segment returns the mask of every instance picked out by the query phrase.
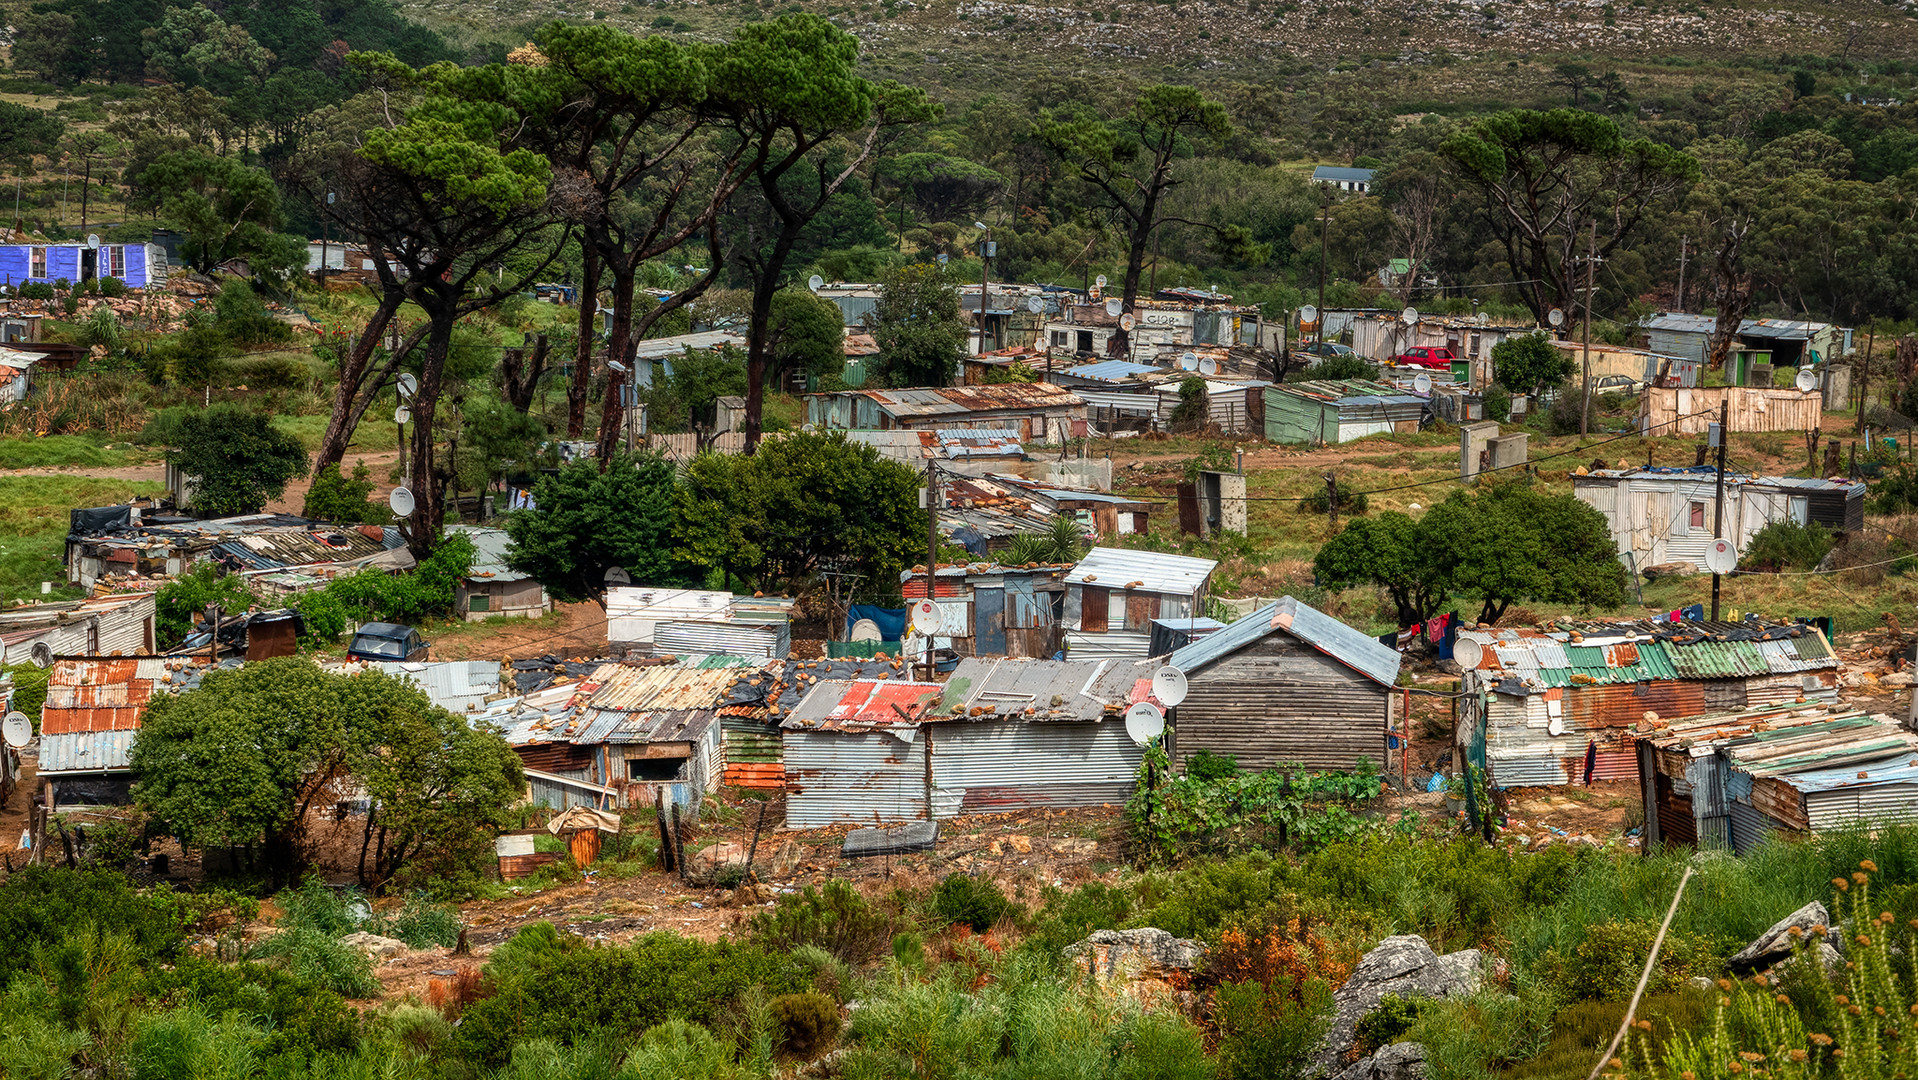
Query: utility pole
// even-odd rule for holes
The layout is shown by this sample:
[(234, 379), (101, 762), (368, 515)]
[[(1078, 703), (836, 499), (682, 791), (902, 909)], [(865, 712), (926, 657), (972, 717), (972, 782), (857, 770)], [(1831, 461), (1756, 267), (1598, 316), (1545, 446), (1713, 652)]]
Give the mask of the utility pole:
[(1329, 208), (1331, 200), (1331, 190), (1329, 185), (1324, 185), (1322, 192), (1322, 209), (1321, 252), (1318, 287), (1318, 321), (1314, 337), (1316, 341), (1324, 341), (1323, 330), (1325, 319), (1325, 301), (1327, 246), (1329, 229)]
[(1338, 510), (1338, 494), (1334, 474), (1328, 472), (1324, 477), (1327, 489), (1329, 526), (1331, 534), (1336, 534), (1337, 530)]
[(1595, 273), (1595, 244), (1596, 220), (1591, 223), (1588, 242), (1587, 269), (1584, 305), (1581, 410), (1579, 429), (1581, 437), (1588, 434), (1591, 398), (1590, 334), (1591, 309), (1594, 291)]
[(1677, 310), (1681, 313), (1685, 311), (1685, 277), (1687, 258), (1688, 236), (1681, 234), (1681, 251), (1677, 289)]
[(1875, 343), (1875, 327), (1868, 331), (1868, 339), (1863, 362), (1860, 366), (1859, 393), (1858, 408), (1855, 425), (1855, 434), (1863, 434), (1865, 428), (1872, 354)]
[(982, 282), (979, 315), (979, 355), (984, 355), (987, 351), (987, 314), (989, 290), (989, 263), (992, 249), (989, 241), (990, 229), (981, 222), (976, 223), (983, 231), (979, 245), (979, 251), (982, 261)]
[[(1722, 538), (1723, 506), (1725, 478), (1729, 393), (1721, 402), (1721, 409), (1718, 427), (1718, 442), (1716, 460), (1716, 491), (1714, 509), (1714, 540)], [(1719, 620), (1721, 574), (1713, 572), (1712, 588), (1711, 620), (1715, 622)]]
[[(926, 598), (930, 603), (936, 598), (936, 574), (938, 545), (938, 513), (937, 464), (929, 458), (926, 468), (927, 485), (926, 504), (929, 518), (927, 571), (926, 580)], [(934, 673), (933, 638), (927, 635), (925, 660), (927, 681), (931, 681)]]

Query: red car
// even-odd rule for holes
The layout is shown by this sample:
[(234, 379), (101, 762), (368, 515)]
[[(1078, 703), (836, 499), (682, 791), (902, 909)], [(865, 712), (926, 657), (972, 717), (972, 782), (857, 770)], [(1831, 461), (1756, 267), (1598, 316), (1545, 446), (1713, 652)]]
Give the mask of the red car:
[(1448, 347), (1411, 347), (1404, 352), (1391, 357), (1391, 363), (1396, 366), (1418, 366), (1438, 369), (1449, 370), (1453, 361), (1457, 358)]

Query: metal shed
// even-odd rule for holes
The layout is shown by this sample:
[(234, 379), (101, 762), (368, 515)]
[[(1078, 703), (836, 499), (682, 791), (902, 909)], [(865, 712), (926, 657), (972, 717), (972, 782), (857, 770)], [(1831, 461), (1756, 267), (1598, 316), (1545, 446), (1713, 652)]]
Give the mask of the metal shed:
[(1155, 619), (1199, 618), (1207, 583), (1218, 563), (1207, 559), (1127, 549), (1099, 547), (1093, 549), (1066, 575), (1066, 596), (1063, 619), (1068, 656), (1078, 659), (1100, 656), (1144, 656), (1149, 645), (1151, 624)]
[(1416, 433), (1429, 405), (1428, 397), (1404, 392), (1388, 384), (1361, 380), (1312, 381), (1265, 386), (1264, 428), (1267, 439), (1277, 442), (1337, 444), (1377, 434)]

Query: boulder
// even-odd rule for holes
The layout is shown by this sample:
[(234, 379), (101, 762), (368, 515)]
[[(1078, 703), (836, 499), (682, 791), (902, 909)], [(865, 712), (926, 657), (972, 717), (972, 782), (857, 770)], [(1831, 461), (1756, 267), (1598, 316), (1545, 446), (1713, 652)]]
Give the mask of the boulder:
[(1791, 958), (1797, 945), (1810, 935), (1815, 927), (1823, 928), (1822, 948), (1818, 950), (1822, 956), (1827, 948), (1836, 956), (1842, 953), (1842, 937), (1833, 925), (1829, 911), (1821, 902), (1812, 901), (1773, 925), (1744, 948), (1727, 960), (1727, 967), (1735, 973), (1743, 975), (1767, 969)]
[(376, 962), (390, 959), (406, 952), (409, 948), (405, 942), (395, 939), (381, 936), (368, 932), (360, 931), (345, 936), (339, 939), (341, 943), (366, 953), (368, 957)]
[(1144, 928), (1129, 930), (1101, 930), (1065, 949), (1063, 954), (1102, 990), (1145, 1007), (1181, 1005), (1189, 997), (1188, 980), (1205, 954), (1205, 947), (1195, 941), (1177, 938), (1158, 928)]
[(775, 845), (763, 839), (753, 865), (755, 872), (763, 879), (784, 880), (796, 873), (802, 861), (804, 853), (803, 847), (795, 840), (787, 839)]
[(1325, 1041), (1314, 1061), (1319, 1073), (1329, 1076), (1339, 1073), (1345, 1056), (1353, 1049), (1358, 1022), (1374, 1011), (1385, 996), (1440, 998), (1470, 994), (1479, 989), (1484, 980), (1484, 956), (1474, 948), (1439, 956), (1421, 936), (1400, 935), (1386, 938), (1360, 960), (1352, 975), (1333, 995), (1335, 1014)]
[(725, 875), (729, 869), (735, 878), (743, 877), (747, 856), (747, 850), (744, 844), (725, 842), (700, 849), (687, 856), (687, 876), (689, 880), (698, 883), (709, 883)]
[(1642, 574), (1649, 583), (1663, 577), (1691, 576), (1698, 573), (1697, 563), (1686, 561), (1674, 561), (1650, 566), (1643, 569)]
[(1352, 1064), (1337, 1074), (1336, 1080), (1425, 1080), (1427, 1073), (1423, 1044), (1411, 1042), (1402, 1042), (1386, 1046), (1372, 1055)]

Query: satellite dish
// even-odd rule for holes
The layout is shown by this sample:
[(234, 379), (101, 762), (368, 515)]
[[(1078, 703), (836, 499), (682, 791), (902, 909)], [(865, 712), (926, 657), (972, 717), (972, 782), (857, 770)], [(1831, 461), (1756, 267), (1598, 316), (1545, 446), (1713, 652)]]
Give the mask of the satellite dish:
[(607, 585), (631, 585), (630, 574), (621, 566), (610, 566), (604, 571), (603, 580)]
[(415, 500), (412, 492), (404, 487), (397, 487), (389, 494), (389, 507), (396, 516), (402, 518), (410, 517), (415, 509)]
[(860, 619), (853, 624), (848, 636), (850, 641), (869, 641), (876, 642), (884, 640), (881, 632), (874, 621), (870, 619)]
[(1549, 310), (1547, 318), (1551, 326), (1558, 327), (1563, 325), (1565, 318), (1563, 311), (1559, 309), (1556, 308)]
[(1210, 376), (1217, 373), (1217, 361), (1210, 357), (1201, 357), (1198, 362), (1198, 373), (1204, 376)]
[(1189, 689), (1187, 677), (1179, 668), (1168, 665), (1157, 670), (1152, 677), (1153, 697), (1167, 707), (1177, 707), (1186, 697)]
[(822, 276), (815, 274), (808, 279), (808, 284), (809, 290), (816, 293), (822, 288), (825, 282)]
[(813, 434), (817, 432), (817, 427), (814, 423), (810, 423), (803, 424), (801, 430), (803, 434)]
[(1475, 315), (1475, 320), (1479, 326), (1489, 325), (1489, 314), (1485, 312), (1480, 312)]
[(1415, 376), (1413, 383), (1413, 387), (1416, 393), (1421, 394), (1426, 394), (1430, 393), (1432, 386), (1432, 382), (1431, 377), (1427, 374), (1422, 373)]
[(395, 423), (403, 425), (411, 421), (411, 414), (409, 409), (404, 406), (400, 406), (395, 410), (393, 418)]
[(1707, 568), (1714, 574), (1725, 574), (1735, 570), (1738, 556), (1735, 544), (1729, 539), (1717, 538), (1708, 546), (1705, 560)]
[(1413, 307), (1408, 306), (1404, 308), (1400, 315), (1401, 321), (1409, 326), (1414, 324), (1418, 321), (1419, 315), (1418, 311)]
[(1478, 668), (1483, 659), (1483, 650), (1478, 642), (1461, 637), (1454, 641), (1453, 660), (1463, 670), (1474, 670)]
[(1197, 370), (1198, 364), (1198, 358), (1196, 353), (1188, 352), (1181, 355), (1179, 362), (1179, 369), (1185, 371), (1193, 371)]
[(0, 724), (0, 737), (7, 746), (17, 749), (24, 747), (30, 742), (33, 733), (31, 720), (25, 713), (17, 711), (7, 712)]
[(1112, 297), (1114, 298), (1107, 298), (1104, 305), (1106, 313), (1110, 316), (1115, 317), (1119, 316), (1123, 309), (1122, 298)]
[(1129, 331), (1135, 327), (1136, 323), (1135, 317), (1130, 313), (1126, 313), (1120, 317), (1120, 325), (1122, 329)]
[(1817, 376), (1812, 370), (1800, 367), (1795, 378), (1795, 384), (1797, 389), (1802, 392), (1811, 392), (1817, 387)]
[(1035, 295), (1027, 298), (1027, 308), (1029, 312), (1037, 314), (1043, 311), (1045, 307), (1045, 302), (1042, 297)]
[(912, 627), (921, 634), (928, 637), (934, 636), (939, 629), (942, 621), (940, 612), (936, 604), (930, 600), (918, 600), (912, 605), (910, 619)]
[(398, 394), (403, 398), (410, 398), (417, 392), (418, 382), (416, 377), (408, 372), (399, 376), (397, 383)]
[(1161, 735), (1164, 730), (1164, 716), (1160, 709), (1149, 702), (1142, 701), (1131, 706), (1125, 716), (1125, 725), (1128, 736), (1138, 745), (1145, 745)]
[(1302, 323), (1317, 323), (1319, 312), (1314, 305), (1306, 304), (1299, 309), (1299, 318)]
[(1552, 736), (1562, 736), (1566, 729), (1563, 717), (1552, 717), (1548, 723), (1548, 733)]
[(1100, 275), (1095, 278), (1095, 285), (1099, 288), (1103, 289), (1107, 284), (1108, 278), (1104, 275)]
[(50, 667), (53, 660), (53, 654), (50, 646), (47, 642), (41, 641), (34, 644), (30, 651), (30, 662), (36, 667), (44, 669)]

